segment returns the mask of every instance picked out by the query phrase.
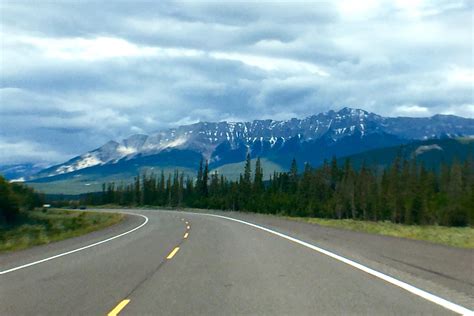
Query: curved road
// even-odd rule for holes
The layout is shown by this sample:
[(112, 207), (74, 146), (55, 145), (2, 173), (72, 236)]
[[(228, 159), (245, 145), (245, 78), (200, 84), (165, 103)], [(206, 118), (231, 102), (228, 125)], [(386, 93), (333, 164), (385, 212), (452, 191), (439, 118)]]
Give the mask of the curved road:
[[(457, 313), (400, 287), (315, 250), (263, 230), (235, 221), (219, 217), (182, 212), (134, 210), (129, 212), (145, 216), (129, 215), (122, 223), (101, 231), (76, 238), (11, 254), (0, 256), (0, 315), (102, 315), (117, 313), (121, 315), (303, 315), (389, 314), (404, 315), (422, 314), (427, 315), (448, 315)], [(437, 282), (436, 278), (421, 278), (433, 286), (432, 290), (457, 298), (458, 305), (472, 302), (472, 270), (462, 272), (468, 276), (450, 276)], [(473, 260), (472, 252), (434, 245), (442, 251), (455, 251), (466, 260)], [(275, 223), (266, 222), (257, 216), (252, 220), (267, 227), (275, 227)], [(289, 224), (282, 231), (292, 231), (294, 224), (304, 231), (306, 225), (299, 223)], [(344, 244), (348, 245), (359, 237), (356, 233), (348, 232), (349, 237)], [(21, 268), (25, 265), (60, 254), (56, 258)], [(401, 275), (411, 276), (409, 268), (399, 268)], [(431, 246), (426, 243), (418, 244), (409, 240), (421, 249)], [(362, 244), (360, 251), (354, 249), (354, 258), (364, 252)], [(95, 246), (76, 250), (104, 240)], [(315, 243), (308, 234), (307, 241), (311, 244)], [(135, 231), (113, 238), (138, 227)], [(312, 230), (325, 228), (312, 225)], [(334, 247), (339, 247), (335, 237)], [(304, 234), (300, 230), (294, 234)], [(338, 253), (345, 251), (342, 247)], [(453, 289), (446, 292), (442, 289)]]

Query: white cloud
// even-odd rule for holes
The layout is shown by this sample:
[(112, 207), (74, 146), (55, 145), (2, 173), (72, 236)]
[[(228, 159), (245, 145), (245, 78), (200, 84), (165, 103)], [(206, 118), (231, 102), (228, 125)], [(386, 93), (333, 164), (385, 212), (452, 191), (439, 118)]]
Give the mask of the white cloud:
[(416, 117), (417, 116), (426, 116), (430, 115), (430, 110), (426, 107), (421, 106), (417, 105), (402, 105), (397, 107), (396, 106), (394, 113), (395, 115), (410, 116)]
[(464, 68), (457, 66), (452, 66), (447, 75), (448, 82), (453, 85), (463, 85), (471, 87), (471, 89), (474, 89), (474, 68)]
[(340, 15), (343, 19), (350, 20), (361, 20), (366, 19), (375, 15), (380, 6), (380, 2), (376, 0), (364, 0), (360, 1), (344, 0), (336, 1), (336, 5)]
[(463, 1), (455, 0), (442, 1), (440, 0), (396, 0), (395, 3), (396, 8), (400, 10), (402, 14), (406, 17), (416, 19), (427, 17), (440, 14), (444, 11), (462, 8), (463, 6)]
[(242, 62), (242, 63), (268, 71), (280, 71), (290, 73), (297, 73), (302, 74), (309, 73), (318, 75), (324, 77), (330, 76), (330, 74), (323, 70), (319, 66), (306, 62), (305, 62), (282, 58), (276, 58), (265, 56), (261, 56), (237, 53), (214, 52), (209, 55), (218, 59), (233, 60)]
[[(122, 38), (112, 37), (78, 38), (44, 38), (27, 36), (19, 37), (19, 42), (30, 44), (41, 51), (44, 56), (53, 59), (94, 61), (113, 58), (128, 57), (180, 57), (189, 58), (203, 56), (207, 53), (203, 50), (174, 47), (144, 46), (132, 43)], [(308, 73), (326, 77), (331, 75), (319, 66), (311, 63), (285, 58), (279, 58), (239, 53), (216, 52), (210, 51), (207, 55), (213, 58), (219, 59), (239, 61), (247, 65), (259, 68), (268, 71), (276, 71), (294, 74), (303, 74)]]
[(37, 162), (41, 162), (62, 161), (70, 157), (58, 151), (48, 148), (43, 144), (27, 141), (21, 141), (11, 142), (0, 137), (0, 151), (2, 154), (0, 157), (0, 164), (11, 164), (29, 162), (33, 161)]
[(40, 49), (44, 56), (54, 59), (95, 61), (96, 60), (123, 57), (148, 57), (152, 56), (169, 57), (195, 57), (203, 54), (203, 52), (193, 49), (155, 47), (135, 44), (128, 41), (122, 38), (112, 37), (78, 38), (55, 38), (33, 37), (20, 37), (18, 41), (32, 45), (38, 49)]
[(109, 58), (120, 57), (150, 56), (156, 54), (156, 50), (149, 47), (142, 47), (131, 43), (123, 39), (110, 37), (82, 38), (57, 38), (23, 37), (19, 40), (24, 43), (32, 45), (41, 51), (48, 58), (55, 58), (69, 60), (74, 60), (79, 59), (92, 61)]
[(450, 106), (446, 108), (441, 110), (441, 114), (448, 114), (466, 117), (473, 118), (474, 118), (474, 104), (464, 104), (460, 105)]

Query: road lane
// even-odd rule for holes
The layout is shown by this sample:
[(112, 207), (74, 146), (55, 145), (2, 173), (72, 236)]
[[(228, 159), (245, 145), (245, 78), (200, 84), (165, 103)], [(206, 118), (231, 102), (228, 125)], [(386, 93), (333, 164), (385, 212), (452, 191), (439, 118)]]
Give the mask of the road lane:
[[(35, 315), (42, 314), (57, 315), (72, 314), (95, 315), (105, 315), (114, 307), (131, 293), (135, 287), (156, 271), (163, 262), (168, 254), (182, 239), (185, 227), (176, 214), (167, 214), (162, 216), (151, 216), (148, 224), (141, 229), (113, 241), (41, 264), (0, 276), (0, 315)], [(4, 262), (0, 258), (0, 265)]]
[[(449, 311), (401, 289), (313, 251), (251, 227), (224, 219), (174, 212), (133, 210), (146, 216), (151, 220), (145, 227), (133, 233), (105, 244), (6, 275), (0, 276), (0, 314), (14, 315), (61, 314), (105, 315), (125, 300), (131, 300), (121, 309), (120, 315), (151, 314), (169, 315), (182, 314), (278, 314), (289, 314), (308, 315), (317, 313), (324, 314), (431, 314), (450, 315)], [(0, 270), (4, 267), (0, 256)], [(172, 258), (166, 259), (173, 252)]]
[(131, 304), (124, 310), (123, 315), (138, 315), (156, 313), (158, 310), (160, 315), (192, 314), (205, 315), (312, 315), (370, 314), (374, 315), (397, 314), (410, 315), (414, 314), (449, 315), (449, 311), (378, 279), (372, 277), (325, 256), (320, 255), (311, 250), (294, 244), (248, 226), (222, 219), (189, 214), (194, 229), (188, 240), (182, 244), (179, 257), (174, 260), (173, 264), (163, 266), (159, 273), (154, 275), (130, 296)]

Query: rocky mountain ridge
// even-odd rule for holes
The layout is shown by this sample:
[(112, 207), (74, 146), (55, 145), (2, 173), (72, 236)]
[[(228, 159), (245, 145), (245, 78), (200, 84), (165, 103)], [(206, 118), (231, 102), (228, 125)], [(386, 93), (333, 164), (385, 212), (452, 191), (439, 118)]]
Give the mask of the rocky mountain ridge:
[[(358, 152), (358, 146), (362, 149), (378, 148), (384, 145), (389, 146), (413, 140), (447, 137), (474, 135), (474, 120), (450, 115), (437, 115), (425, 118), (394, 117), (385, 117), (359, 109), (344, 108), (339, 111), (330, 111), (313, 115), (303, 119), (293, 118), (285, 121), (265, 120), (255, 120), (251, 122), (201, 122), (161, 131), (148, 135), (139, 134), (133, 135), (119, 142), (111, 141), (96, 149), (74, 158), (62, 164), (51, 167), (38, 173), (34, 178), (49, 177), (72, 172), (90, 167), (116, 163), (125, 160), (131, 160), (140, 157), (156, 155), (169, 150), (184, 150), (197, 152), (214, 164), (239, 161), (248, 152), (258, 155), (270, 155), (275, 157), (285, 152), (286, 156), (304, 153), (304, 159), (311, 159), (311, 153), (317, 148), (323, 150), (338, 143), (356, 147), (346, 152), (350, 154)], [(337, 154), (342, 151), (339, 149), (332, 154)]]

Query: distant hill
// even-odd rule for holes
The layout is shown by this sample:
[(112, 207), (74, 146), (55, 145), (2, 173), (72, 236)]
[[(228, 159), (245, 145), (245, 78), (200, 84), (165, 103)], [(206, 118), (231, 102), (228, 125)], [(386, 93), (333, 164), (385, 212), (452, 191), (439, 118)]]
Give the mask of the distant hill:
[(47, 167), (47, 165), (43, 164), (24, 163), (22, 164), (16, 164), (0, 165), (0, 175), (4, 176), (7, 180), (15, 180), (22, 181), (31, 177)]
[(362, 153), (339, 158), (339, 163), (343, 163), (348, 157), (355, 168), (360, 168), (364, 162), (370, 166), (375, 166), (380, 168), (384, 168), (391, 164), (399, 154), (402, 159), (415, 159), (427, 168), (437, 170), (442, 163), (449, 164), (456, 160), (462, 162), (466, 160), (470, 156), (474, 158), (474, 138), (464, 138), (454, 138), (433, 139), (422, 141), (416, 141), (408, 144), (366, 151)]

